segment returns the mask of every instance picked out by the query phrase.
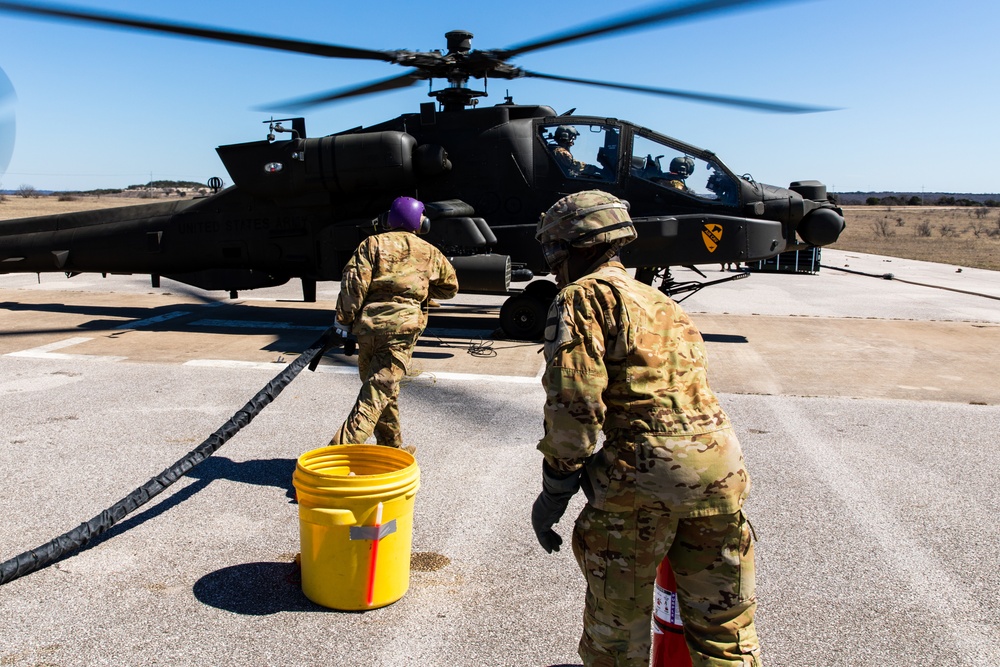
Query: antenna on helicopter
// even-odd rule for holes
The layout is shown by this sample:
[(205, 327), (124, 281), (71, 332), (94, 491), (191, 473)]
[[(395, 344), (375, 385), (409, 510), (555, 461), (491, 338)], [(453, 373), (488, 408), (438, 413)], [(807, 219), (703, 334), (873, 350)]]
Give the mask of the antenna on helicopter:
[[(277, 139), (275, 133), (292, 133), (295, 139), (305, 139), (305, 123), (304, 118), (299, 117), (293, 118), (288, 118), (275, 120), (272, 116), (269, 120), (261, 122), (270, 126), (266, 138), (268, 142), (273, 142)], [(292, 129), (286, 128), (281, 124), (285, 122), (292, 122)]]

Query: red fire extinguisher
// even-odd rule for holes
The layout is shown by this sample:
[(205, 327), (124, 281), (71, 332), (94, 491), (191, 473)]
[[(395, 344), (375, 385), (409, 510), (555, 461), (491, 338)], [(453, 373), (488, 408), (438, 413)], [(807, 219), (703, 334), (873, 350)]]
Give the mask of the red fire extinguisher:
[(692, 663), (683, 632), (683, 623), (680, 616), (675, 578), (667, 558), (664, 558), (657, 570), (654, 593), (653, 638), (651, 667), (691, 667)]

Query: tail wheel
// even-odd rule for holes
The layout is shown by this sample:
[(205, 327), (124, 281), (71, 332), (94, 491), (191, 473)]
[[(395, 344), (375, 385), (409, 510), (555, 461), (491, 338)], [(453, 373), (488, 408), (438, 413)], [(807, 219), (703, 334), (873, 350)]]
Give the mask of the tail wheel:
[(537, 298), (528, 294), (520, 294), (508, 298), (503, 304), (500, 311), (500, 319), (501, 327), (506, 335), (513, 339), (520, 340), (540, 340), (544, 333), (548, 304)]

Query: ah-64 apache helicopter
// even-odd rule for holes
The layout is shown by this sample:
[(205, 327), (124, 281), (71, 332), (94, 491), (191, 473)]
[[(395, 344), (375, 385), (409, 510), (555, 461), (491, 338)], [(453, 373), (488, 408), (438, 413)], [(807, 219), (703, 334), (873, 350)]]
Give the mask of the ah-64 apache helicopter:
[(493, 107), (475, 104), (487, 91), (468, 88), (469, 80), (536, 78), (611, 88), (777, 112), (807, 112), (816, 108), (544, 74), (515, 67), (508, 60), (545, 48), (753, 4), (763, 0), (700, 0), (686, 5), (660, 5), (643, 14), (625, 16), (506, 49), (472, 50), (472, 33), (458, 30), (446, 33), (448, 52), (380, 51), (313, 43), (43, 5), (0, 1), (0, 12), (95, 23), (330, 57), (378, 60), (410, 68), (401, 75), (282, 104), (282, 108), (299, 108), (406, 87), (425, 80), (446, 79), (448, 86), (428, 93), (437, 100), (419, 105), (419, 111), (370, 126), (319, 137), (307, 136), (304, 118), (269, 120), (266, 139), (216, 149), (235, 185), (201, 198), (0, 222), (0, 272), (150, 273), (155, 287), (162, 276), (207, 290), (237, 291), (278, 285), (299, 277), (305, 301), (314, 301), (318, 280), (339, 280), (344, 265), (363, 237), (380, 231), (378, 217), (398, 195), (411, 195), (426, 202), (431, 225), (427, 238), (451, 257), (464, 292), (510, 294), (500, 311), (501, 326), (511, 338), (538, 338), (555, 285), (542, 279), (512, 291), (511, 282), (524, 282), (548, 271), (533, 233), (538, 215), (564, 194), (598, 187), (629, 201), (640, 239), (623, 250), (622, 259), (647, 284), (659, 279), (668, 294), (712, 283), (676, 284), (669, 267), (761, 260), (790, 249), (831, 244), (845, 227), (842, 214), (818, 181), (794, 182), (788, 189), (761, 184), (735, 174), (711, 152), (619, 119), (559, 114), (552, 107), (514, 104), (510, 98)]

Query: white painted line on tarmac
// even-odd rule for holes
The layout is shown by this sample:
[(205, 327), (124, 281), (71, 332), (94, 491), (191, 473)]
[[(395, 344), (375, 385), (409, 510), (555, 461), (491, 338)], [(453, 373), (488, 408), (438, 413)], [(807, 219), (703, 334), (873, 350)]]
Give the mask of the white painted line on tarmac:
[(204, 319), (189, 323), (190, 326), (204, 327), (209, 328), (230, 328), (282, 330), (326, 331), (328, 327), (324, 326), (294, 325), (287, 322), (238, 320)]
[[(143, 327), (193, 314), (189, 311), (175, 311), (169, 313), (141, 320), (125, 322), (114, 329), (131, 329)], [(199, 309), (212, 308), (225, 305), (225, 303), (220, 301), (216, 301), (195, 306)]]
[(62, 281), (60, 282), (47, 282), (24, 285), (22, 289), (45, 291), (50, 290), (81, 291), (95, 286), (90, 282), (80, 282)]
[(130, 329), (143, 327), (192, 314), (187, 311), (176, 311), (142, 320), (127, 322), (113, 328), (117, 329)]
[(424, 371), (418, 376), (407, 376), (406, 381), (413, 381), (429, 383), (433, 383), (440, 380), (479, 382), (492, 382), (506, 384), (527, 384), (540, 386), (539, 379), (535, 377), (523, 376), (511, 376), (457, 373), (447, 372), (432, 372)]
[[(489, 382), (507, 384), (524, 384), (540, 386), (538, 378), (526, 376), (512, 376), (423, 371), (418, 375), (405, 377), (403, 383), (416, 382), (432, 384), (438, 381), (483, 382)], [(278, 373), (286, 365), (272, 362), (256, 362), (228, 360), (198, 359), (185, 362), (183, 366), (210, 368), (272, 370)], [(316, 368), (317, 373), (357, 375), (358, 371), (355, 366), (321, 365)]]
[[(325, 332), (329, 327), (318, 325), (295, 325), (288, 322), (216, 319), (203, 319), (189, 323), (190, 326), (213, 328), (257, 329), (276, 330), (311, 331)], [(494, 331), (493, 329), (467, 329), (427, 328), (421, 337), (461, 338), (478, 339), (490, 339)]]
[(196, 367), (238, 369), (265, 369), (279, 372), (288, 365), (284, 363), (270, 362), (257, 362), (234, 360), (226, 360), (197, 359), (185, 362), (181, 365)]
[(9, 353), (3, 356), (55, 360), (94, 361), (123, 361), (128, 357), (97, 355), (55, 353), (53, 350), (62, 349), (92, 340), (92, 338), (82, 337), (77, 337), (59, 341), (31, 349)]

